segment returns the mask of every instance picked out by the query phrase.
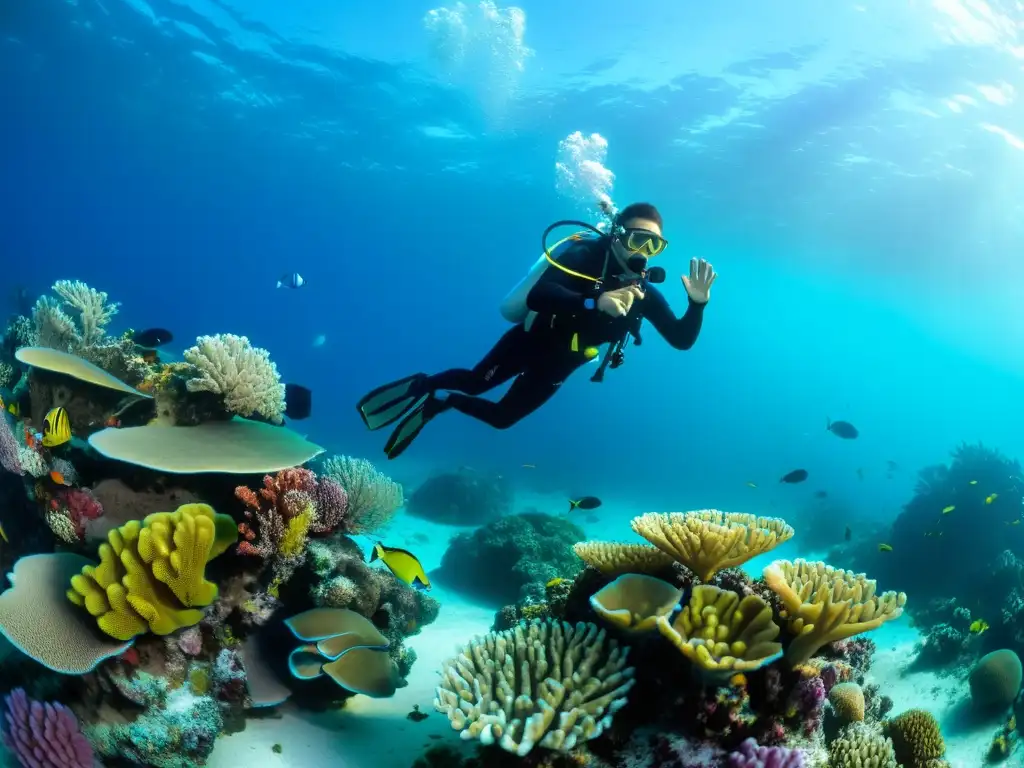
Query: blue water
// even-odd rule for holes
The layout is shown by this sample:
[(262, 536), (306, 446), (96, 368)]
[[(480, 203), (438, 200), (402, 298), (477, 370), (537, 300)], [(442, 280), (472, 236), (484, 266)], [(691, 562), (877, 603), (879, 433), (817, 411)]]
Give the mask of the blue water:
[[(828, 10), (792, 1), (771, 12), (741, 1), (719, 11), (678, 9), (665, 1), (618, 23), (612, 2), (589, 3), (585, 19), (570, 2), (527, 3), (522, 72), (500, 57), (440, 62), (420, 2), (383, 14), (373, 3), (246, 3), (41, 0), (7, 9), (0, 25), (5, 118), (0, 126), (5, 280), (37, 295), (58, 277), (84, 279), (123, 303), (116, 327), (166, 325), (185, 343), (200, 333), (240, 332), (270, 350), (285, 378), (314, 388), (318, 400), (308, 433), (329, 448), (377, 458), (381, 441), (363, 430), (352, 405), (365, 390), (400, 375), (474, 363), (506, 328), (496, 305), (537, 256), (541, 229), (554, 219), (587, 214), (582, 203), (555, 190), (557, 143), (575, 130), (606, 136), (617, 204), (649, 198), (666, 216), (668, 299), (681, 312), (686, 299), (677, 278), (692, 254), (710, 257), (720, 274), (697, 347), (676, 353), (654, 335), (600, 386), (577, 374), (547, 408), (502, 434), (452, 415), (436, 422), (391, 470), (401, 478), (403, 464), (468, 464), (511, 472), (532, 463), (541, 482), (669, 509), (681, 503), (760, 511), (803, 502), (823, 486), (863, 512), (888, 518), (909, 493), (911, 470), (941, 460), (956, 441), (981, 439), (1014, 455), (1021, 443), (1017, 412), (1023, 325), (1012, 308), (1019, 281), (1020, 215), (1012, 181), (1021, 162), (1012, 12), (993, 4), (989, 18), (955, 4), (905, 9), (869, 2)], [(843, 444), (824, 430), (827, 417), (853, 420), (863, 439)], [(779, 488), (777, 478), (799, 465), (812, 473), (804, 486)], [(274, 290), (278, 275), (294, 270), (309, 282), (301, 291)], [(905, 469), (886, 481), (887, 459)]]

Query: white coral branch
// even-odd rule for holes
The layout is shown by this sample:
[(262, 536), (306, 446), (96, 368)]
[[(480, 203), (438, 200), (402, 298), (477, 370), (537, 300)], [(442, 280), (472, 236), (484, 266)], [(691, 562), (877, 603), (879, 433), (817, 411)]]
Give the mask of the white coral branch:
[(285, 387), (281, 382), (276, 366), (270, 359), (266, 350), (252, 346), (247, 337), (230, 334), (220, 334), (216, 336), (205, 336), (197, 338), (197, 345), (185, 351), (183, 359), (197, 370), (198, 376), (187, 381), (187, 389), (191, 392), (206, 391), (222, 395), (227, 411), (243, 416), (250, 416), (255, 412), (277, 423), (282, 421), (285, 408)]

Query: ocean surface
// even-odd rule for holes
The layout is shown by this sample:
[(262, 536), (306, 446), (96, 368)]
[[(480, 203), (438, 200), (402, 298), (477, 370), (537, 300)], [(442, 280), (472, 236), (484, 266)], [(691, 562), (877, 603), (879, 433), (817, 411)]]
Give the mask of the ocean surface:
[[(659, 0), (629, 7), (611, 0), (456, 3), (299, 0), (4, 0), (0, 15), (0, 264), (0, 311), (14, 316), (61, 279), (82, 280), (121, 304), (110, 331), (159, 327), (174, 332), (165, 359), (178, 359), (195, 336), (231, 332), (270, 352), (282, 378), (313, 390), (313, 413), (290, 427), (330, 453), (367, 458), (410, 493), (435, 473), (460, 470), (500, 476), (516, 490), (515, 508), (562, 515), (568, 499), (599, 496), (601, 513), (582, 525), (588, 538), (637, 541), (628, 522), (642, 513), (718, 509), (784, 518), (798, 530), (795, 539), (744, 566), (755, 577), (772, 558), (823, 557), (846, 538), (886, 529), (914, 495), (920, 469), (945, 462), (964, 441), (1024, 457), (1021, 395), (1024, 384), (1024, 198), (1024, 9), (1012, 0), (679, 3)], [(383, 433), (367, 431), (354, 406), (368, 390), (408, 374), (474, 366), (509, 327), (498, 306), (541, 255), (544, 228), (564, 218), (598, 224), (600, 200), (657, 205), (669, 246), (653, 261), (668, 272), (662, 291), (676, 315), (685, 311), (690, 258), (707, 258), (718, 273), (696, 345), (675, 351), (651, 327), (600, 384), (587, 366), (568, 379), (549, 403), (510, 429), (496, 430), (453, 412), (437, 417), (402, 457), (386, 460)], [(438, 713), (419, 724), (404, 718), (414, 704), (431, 713), (437, 667), (461, 642), (489, 630), (495, 609), (438, 584), (441, 615), (409, 642), (419, 655), (406, 687), (386, 701), (358, 697), (340, 713), (290, 710), (220, 740), (208, 765), (230, 768), (245, 764), (407, 768), (426, 745), (458, 739)], [(438, 566), (455, 529), (399, 513), (386, 531), (389, 544), (414, 550), (428, 573)], [(881, 670), (895, 669), (918, 634), (907, 616), (877, 631)], [(947, 738), (953, 766), (980, 765), (976, 735)], [(898, 709), (928, 700), (931, 682), (893, 680)], [(826, 428), (837, 419), (855, 424), (860, 436), (844, 441)], [(808, 472), (804, 483), (779, 482), (797, 468)], [(298, 273), (300, 288), (277, 286)]]

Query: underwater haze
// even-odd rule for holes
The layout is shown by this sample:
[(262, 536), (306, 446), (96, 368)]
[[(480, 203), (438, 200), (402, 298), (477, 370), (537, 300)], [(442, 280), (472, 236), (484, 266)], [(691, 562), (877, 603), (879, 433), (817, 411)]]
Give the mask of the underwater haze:
[[(966, 442), (1024, 457), (1024, 197), (1024, 10), (1017, 0), (622, 2), (611, 0), (517, 0), (517, 5), (433, 0), (4, 0), (0, 21), (0, 211), (4, 317), (20, 313), (59, 279), (80, 280), (122, 303), (113, 330), (164, 328), (174, 333), (165, 358), (176, 359), (200, 334), (234, 333), (269, 351), (283, 380), (313, 391), (313, 415), (289, 427), (330, 452), (365, 457), (412, 494), (423, 479), (447, 471), (488, 473), (562, 514), (565, 499), (599, 496), (602, 535), (625, 538), (634, 513), (716, 509), (787, 518), (798, 531), (782, 555), (819, 553), (858, 537), (877, 563), (884, 533), (920, 488), (918, 473)], [(367, 431), (355, 405), (371, 389), (409, 374), (473, 366), (510, 327), (498, 307), (541, 255), (544, 228), (559, 220), (601, 221), (600, 200), (657, 205), (669, 247), (650, 262), (668, 271), (662, 290), (676, 317), (685, 311), (690, 258), (708, 259), (718, 274), (694, 348), (675, 351), (650, 326), (600, 384), (585, 365), (539, 411), (500, 431), (455, 412), (440, 413), (401, 457), (386, 459), (383, 433)], [(445, 545), (431, 528), (419, 555), (437, 567)], [(485, 619), (467, 632), (485, 631), (493, 613), (459, 605), (449, 617)], [(897, 590), (898, 566), (882, 564), (872, 574)], [(854, 424), (857, 439), (842, 439), (831, 424)], [(421, 649), (419, 675), (433, 675), (433, 661)], [(975, 500), (1012, 496), (994, 485)], [(859, 554), (837, 565), (871, 568)], [(1021, 528), (997, 529), (1019, 545)], [(938, 509), (968, 504), (936, 496)], [(782, 481), (802, 469), (805, 481)]]

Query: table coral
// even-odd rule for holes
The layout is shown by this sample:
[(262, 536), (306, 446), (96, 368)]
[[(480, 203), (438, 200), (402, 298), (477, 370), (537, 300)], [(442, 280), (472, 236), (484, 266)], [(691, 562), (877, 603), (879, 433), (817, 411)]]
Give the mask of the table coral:
[(886, 592), (876, 597), (876, 583), (865, 576), (829, 566), (822, 562), (797, 561), (777, 560), (763, 570), (764, 579), (782, 600), (788, 628), (795, 636), (786, 650), (786, 659), (794, 666), (808, 660), (825, 644), (877, 628), (883, 623), (902, 615), (906, 593)]
[(673, 557), (651, 545), (587, 540), (576, 543), (573, 548), (574, 553), (585, 563), (608, 576), (616, 576), (623, 573), (633, 572), (648, 574), (656, 574), (671, 566), (675, 561)]
[(633, 519), (631, 523), (633, 530), (658, 548), (695, 573), (701, 581), (706, 582), (719, 570), (741, 565), (756, 556), (769, 551), (794, 536), (794, 530), (781, 519), (738, 513), (727, 513), (716, 510), (700, 510), (686, 513), (649, 513)]
[(206, 563), (226, 550), (237, 538), (233, 520), (202, 504), (181, 505), (175, 513), (155, 513), (141, 522), (132, 521), (109, 533), (108, 542), (99, 547), (100, 565), (83, 567), (82, 573), (72, 578), (67, 598), (95, 617), (100, 628), (112, 637), (125, 640), (148, 631), (163, 635), (199, 622), (204, 616), (200, 608), (211, 604), (217, 597), (217, 586), (204, 578)]
[(535, 621), (504, 632), (491, 633), (475, 640), (442, 666), (442, 683), (436, 690), (435, 709), (447, 715), (453, 729), (460, 731), (463, 739), (479, 739), (483, 745), (498, 744), (506, 751), (525, 757), (536, 746), (564, 752), (600, 735), (611, 723), (613, 715), (626, 703), (626, 696), (633, 684), (633, 669), (626, 664), (629, 649), (621, 648), (594, 625)]

